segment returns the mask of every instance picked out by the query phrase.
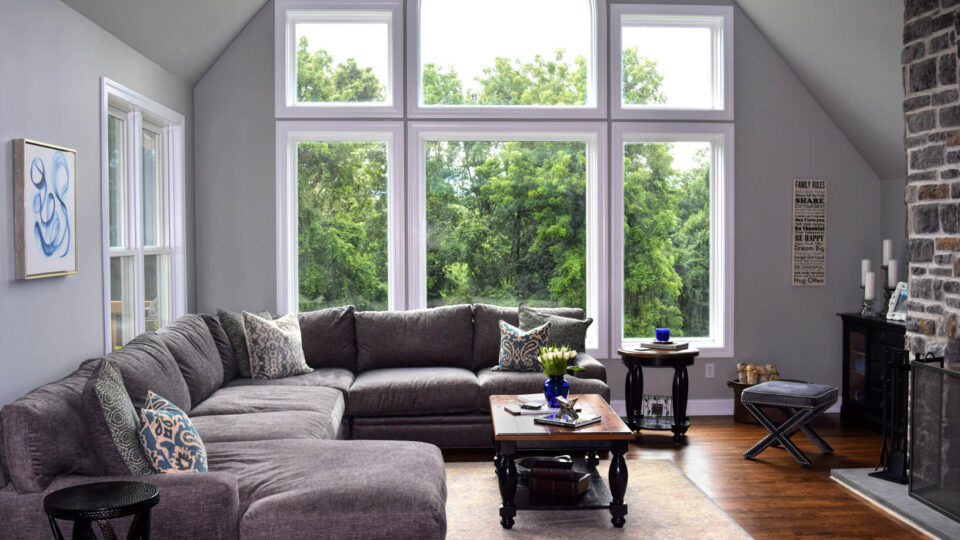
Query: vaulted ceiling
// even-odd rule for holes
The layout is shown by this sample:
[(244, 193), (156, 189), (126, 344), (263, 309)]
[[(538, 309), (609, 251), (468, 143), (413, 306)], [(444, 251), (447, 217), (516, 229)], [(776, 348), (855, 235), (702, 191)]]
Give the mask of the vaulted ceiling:
[[(900, 59), (903, 0), (735, 0), (767, 38), (881, 179), (903, 178), (905, 174)], [(267, 0), (62, 0), (67, 4), (147, 57), (190, 84), (195, 84)]]

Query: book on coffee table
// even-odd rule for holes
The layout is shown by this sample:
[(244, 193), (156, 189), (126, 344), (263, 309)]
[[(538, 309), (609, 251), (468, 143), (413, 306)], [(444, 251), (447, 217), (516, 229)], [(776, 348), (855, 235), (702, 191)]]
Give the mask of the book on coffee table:
[(672, 342), (664, 342), (650, 341), (648, 342), (641, 342), (641, 346), (648, 349), (665, 350), (676, 351), (685, 350), (689, 347), (689, 343)]
[(541, 416), (534, 418), (534, 422), (539, 424), (551, 425), (572, 428), (577, 428), (593, 424), (601, 421), (600, 415), (583, 415), (571, 414), (560, 412), (550, 414)]
[(534, 476), (532, 472), (528, 482), (528, 488), (531, 492), (544, 495), (571, 497), (576, 497), (585, 493), (589, 490), (590, 484), (590, 474), (582, 473), (576, 473), (572, 471), (561, 471), (564, 473), (570, 473), (567, 478), (553, 478), (542, 476)]

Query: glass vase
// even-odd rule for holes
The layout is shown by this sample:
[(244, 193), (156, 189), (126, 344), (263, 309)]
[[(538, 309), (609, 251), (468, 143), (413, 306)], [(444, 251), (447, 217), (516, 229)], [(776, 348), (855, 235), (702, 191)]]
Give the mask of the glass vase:
[(569, 384), (562, 374), (557, 376), (550, 376), (544, 383), (544, 393), (548, 406), (555, 408), (560, 406), (556, 399), (558, 397), (566, 398), (569, 393)]

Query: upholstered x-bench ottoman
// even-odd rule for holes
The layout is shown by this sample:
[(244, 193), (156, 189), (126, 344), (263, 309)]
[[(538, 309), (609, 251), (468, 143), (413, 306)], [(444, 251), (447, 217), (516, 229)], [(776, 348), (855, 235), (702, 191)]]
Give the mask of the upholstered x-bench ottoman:
[[(745, 389), (740, 397), (742, 403), (770, 433), (742, 455), (746, 458), (753, 458), (772, 444), (779, 443), (802, 465), (809, 466), (810, 462), (806, 456), (789, 438), (797, 431), (802, 431), (823, 453), (833, 453), (832, 449), (808, 424), (838, 400), (838, 388), (833, 386), (781, 381), (770, 381)], [(771, 407), (779, 409), (788, 420), (777, 426), (760, 408)]]

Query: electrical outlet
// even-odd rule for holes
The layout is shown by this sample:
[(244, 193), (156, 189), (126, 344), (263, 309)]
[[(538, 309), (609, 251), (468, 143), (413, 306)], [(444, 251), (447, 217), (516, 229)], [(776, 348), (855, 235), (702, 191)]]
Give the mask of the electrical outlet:
[(715, 364), (713, 363), (706, 363), (705, 366), (705, 377), (708, 378), (714, 378), (715, 376)]

